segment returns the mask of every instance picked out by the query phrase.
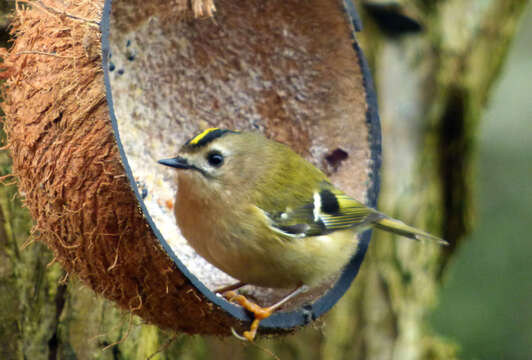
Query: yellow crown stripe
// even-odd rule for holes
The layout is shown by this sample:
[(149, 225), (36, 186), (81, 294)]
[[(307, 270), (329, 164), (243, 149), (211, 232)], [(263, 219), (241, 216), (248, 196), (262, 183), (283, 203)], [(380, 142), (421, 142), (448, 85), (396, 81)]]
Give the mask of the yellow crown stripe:
[(219, 130), (219, 128), (208, 128), (191, 140), (190, 140), (189, 144), (194, 145), (195, 145), (200, 141), (206, 136), (210, 133), (214, 131)]

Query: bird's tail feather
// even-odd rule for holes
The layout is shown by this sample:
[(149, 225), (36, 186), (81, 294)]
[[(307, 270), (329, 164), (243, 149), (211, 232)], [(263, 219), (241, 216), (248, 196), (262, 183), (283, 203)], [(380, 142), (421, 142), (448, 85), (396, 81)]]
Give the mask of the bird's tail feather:
[(407, 225), (401, 221), (392, 218), (384, 217), (376, 222), (374, 225), (376, 228), (380, 229), (400, 235), (406, 237), (417, 240), (423, 240), (425, 239), (435, 241), (443, 245), (448, 245), (448, 242), (438, 237), (432, 235), (423, 231)]

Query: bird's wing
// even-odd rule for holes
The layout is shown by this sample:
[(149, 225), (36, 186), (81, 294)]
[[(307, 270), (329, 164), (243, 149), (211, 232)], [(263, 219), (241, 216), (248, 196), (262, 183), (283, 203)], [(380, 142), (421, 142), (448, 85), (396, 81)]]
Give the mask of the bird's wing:
[(270, 227), (275, 231), (291, 237), (300, 237), (324, 235), (335, 231), (367, 225), (376, 221), (385, 216), (373, 209), (369, 208), (327, 183), (323, 183), (322, 185), (305, 204), (294, 209), (287, 208), (282, 212), (272, 214), (266, 213), (269, 219)]

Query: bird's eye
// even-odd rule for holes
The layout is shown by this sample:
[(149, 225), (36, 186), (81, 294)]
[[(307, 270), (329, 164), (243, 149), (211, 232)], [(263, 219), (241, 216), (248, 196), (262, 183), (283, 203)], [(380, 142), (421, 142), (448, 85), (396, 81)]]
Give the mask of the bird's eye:
[(214, 151), (207, 153), (207, 160), (210, 165), (214, 167), (218, 167), (222, 166), (223, 162), (224, 162), (224, 158), (222, 154), (218, 152)]

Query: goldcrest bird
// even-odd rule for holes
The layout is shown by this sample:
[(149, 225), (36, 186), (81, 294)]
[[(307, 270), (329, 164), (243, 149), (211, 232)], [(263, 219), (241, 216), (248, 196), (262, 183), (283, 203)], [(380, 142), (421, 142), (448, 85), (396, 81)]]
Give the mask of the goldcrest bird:
[(237, 285), (224, 288), (231, 290), (247, 284), (275, 288), (292, 288), (297, 289), (284, 299), (268, 308), (259, 307), (233, 291), (227, 291), (224, 296), (253, 312), (255, 316), (251, 331), (243, 333), (248, 340), (253, 340), (260, 320), (268, 316), (282, 304), (308, 287), (317, 285), (342, 270), (356, 251), (358, 243), (357, 232), (373, 227), (414, 239), (430, 239), (441, 243), (445, 241), (387, 216), (350, 197), (332, 185), (324, 173), (283, 144), (266, 138), (261, 133), (209, 128), (186, 142), (175, 158), (159, 160), (159, 163), (178, 169), (178, 188), (175, 205), (175, 217), (183, 235), (198, 254), (217, 267), (240, 281)]

